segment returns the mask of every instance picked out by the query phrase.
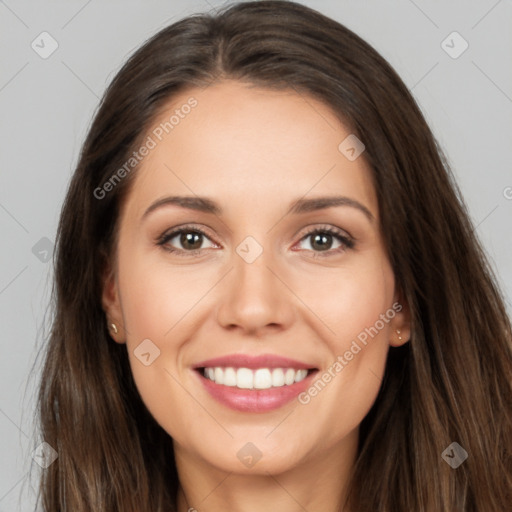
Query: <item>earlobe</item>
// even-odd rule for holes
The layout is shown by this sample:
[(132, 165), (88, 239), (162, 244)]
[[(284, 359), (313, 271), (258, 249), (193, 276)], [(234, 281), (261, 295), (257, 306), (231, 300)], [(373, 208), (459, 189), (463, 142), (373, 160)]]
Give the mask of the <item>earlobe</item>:
[(408, 329), (405, 333), (402, 329), (396, 329), (394, 335), (392, 335), (390, 341), (390, 345), (396, 347), (402, 346), (410, 340), (410, 333)]
[(398, 347), (403, 345), (410, 341), (411, 333), (411, 326), (410, 309), (407, 302), (404, 298), (403, 294), (400, 290), (395, 296), (395, 304), (399, 305), (400, 309), (396, 308), (395, 310), (396, 314), (391, 323), (391, 334), (389, 344), (394, 347)]

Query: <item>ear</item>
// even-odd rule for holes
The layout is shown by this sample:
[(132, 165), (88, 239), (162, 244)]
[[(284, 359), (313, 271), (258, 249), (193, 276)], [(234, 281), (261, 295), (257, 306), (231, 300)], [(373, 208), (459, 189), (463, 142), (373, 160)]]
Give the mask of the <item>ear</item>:
[(391, 330), (392, 328), (389, 344), (394, 347), (398, 347), (403, 345), (409, 341), (411, 336), (411, 315), (409, 306), (401, 290), (396, 290), (393, 303), (393, 310), (395, 311), (395, 315), (390, 322)]
[(126, 334), (124, 326), (122, 311), (119, 295), (118, 285), (115, 273), (109, 264), (105, 269), (102, 280), (102, 307), (106, 314), (106, 321), (109, 334), (114, 341), (118, 343), (126, 343)]

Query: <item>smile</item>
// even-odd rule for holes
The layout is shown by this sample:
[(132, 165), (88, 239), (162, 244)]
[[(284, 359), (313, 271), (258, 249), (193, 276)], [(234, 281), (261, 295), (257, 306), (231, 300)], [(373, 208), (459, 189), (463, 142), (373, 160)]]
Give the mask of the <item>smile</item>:
[(199, 381), (199, 384), (209, 397), (232, 410), (240, 412), (264, 413), (281, 408), (292, 401), (302, 392), (310, 386), (313, 379), (318, 372), (318, 368), (305, 362), (273, 354), (252, 355), (244, 354), (233, 354), (202, 361), (192, 366), (193, 373)]

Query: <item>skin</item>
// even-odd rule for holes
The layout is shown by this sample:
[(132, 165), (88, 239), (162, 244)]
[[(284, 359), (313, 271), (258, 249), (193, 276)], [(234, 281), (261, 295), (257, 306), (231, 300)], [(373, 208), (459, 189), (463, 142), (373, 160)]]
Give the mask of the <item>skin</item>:
[[(199, 102), (143, 160), (120, 214), (118, 246), (110, 274), (104, 281), (103, 306), (110, 322), (116, 323), (119, 332), (111, 335), (117, 343), (126, 343), (135, 382), (143, 400), (156, 420), (173, 438), (181, 487), (177, 510), (242, 511), (279, 510), (285, 512), (309, 510), (338, 511), (344, 496), (344, 487), (356, 457), (359, 426), (378, 394), (389, 348), (409, 341), (409, 311), (401, 299), (381, 236), (377, 198), (364, 155), (350, 162), (337, 148), (350, 133), (326, 105), (292, 90), (272, 91), (234, 81), (224, 81), (202, 89), (189, 89), (172, 98), (153, 125), (157, 127), (192, 96)], [(263, 413), (236, 412), (217, 402), (205, 391), (190, 366), (202, 360), (235, 353), (259, 354), (268, 353), (294, 358), (326, 372), (362, 331), (376, 322), (396, 301), (404, 306), (306, 406), (294, 400), (279, 409)], [(337, 194), (356, 200), (372, 213), (373, 221), (355, 207), (340, 206), (299, 214), (285, 215), (292, 200)], [(168, 204), (141, 218), (147, 208), (157, 200), (170, 195), (206, 196), (221, 205), (222, 214), (203, 213)], [(195, 244), (202, 252), (188, 257), (178, 235), (166, 244), (183, 252), (169, 253), (155, 241), (163, 234), (187, 222), (208, 233)], [(307, 229), (327, 226), (338, 228), (356, 240), (354, 247), (335, 252), (342, 244), (334, 237), (318, 249), (313, 236), (305, 237)], [(235, 248), (249, 235), (262, 247), (263, 253), (251, 264), (238, 255)], [(160, 350), (160, 355), (147, 367), (134, 354), (135, 348), (147, 338)], [(236, 454), (248, 441), (254, 444), (263, 456), (251, 469), (243, 465)]]

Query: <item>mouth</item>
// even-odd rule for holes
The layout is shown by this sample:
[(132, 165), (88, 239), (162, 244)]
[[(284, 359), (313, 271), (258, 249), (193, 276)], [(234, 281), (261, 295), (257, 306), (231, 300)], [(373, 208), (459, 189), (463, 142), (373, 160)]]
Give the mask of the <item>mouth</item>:
[(278, 409), (289, 403), (309, 387), (319, 370), (304, 363), (290, 359), (269, 355), (253, 357), (240, 355), (208, 360), (195, 365), (192, 369), (202, 387), (214, 400), (230, 409), (238, 412), (263, 413)]

